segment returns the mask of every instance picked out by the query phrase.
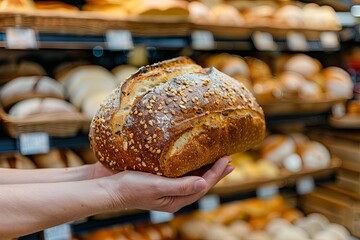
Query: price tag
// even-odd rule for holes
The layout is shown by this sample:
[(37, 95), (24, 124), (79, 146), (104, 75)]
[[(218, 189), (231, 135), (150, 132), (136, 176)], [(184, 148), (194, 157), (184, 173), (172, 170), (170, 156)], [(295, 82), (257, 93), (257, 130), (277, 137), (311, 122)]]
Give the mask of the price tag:
[(218, 208), (220, 204), (220, 199), (218, 195), (206, 195), (198, 201), (198, 203), (200, 211), (207, 212), (205, 211), (210, 211), (214, 210)]
[(167, 222), (173, 219), (174, 218), (174, 214), (172, 213), (157, 211), (150, 211), (150, 218), (151, 222), (156, 224), (159, 223)]
[(26, 133), (20, 134), (18, 141), (19, 141), (19, 145), (21, 154), (25, 155), (29, 155), (38, 154), (48, 153), (50, 149), (50, 145), (49, 136), (46, 132), (35, 132), (33, 133)]
[(287, 33), (287, 43), (290, 50), (295, 51), (307, 51), (308, 49), (308, 45), (307, 40), (304, 34), (302, 33), (290, 31), (290, 32)]
[(71, 229), (70, 224), (64, 224), (57, 226), (44, 230), (44, 240), (71, 240), (72, 238)]
[(209, 31), (197, 30), (198, 31), (194, 31), (191, 33), (192, 43), (192, 48), (198, 50), (210, 50), (215, 48), (215, 43), (213, 34), (210, 32)]
[(14, 28), (7, 28), (6, 31), (6, 36), (5, 47), (9, 49), (34, 49), (38, 48), (38, 44), (36, 32), (32, 29), (28, 28), (20, 28), (16, 27)]
[(106, 36), (107, 46), (110, 50), (124, 50), (133, 49), (134, 47), (131, 32), (127, 30), (109, 30), (106, 32)]
[(252, 39), (255, 46), (258, 50), (263, 51), (273, 51), (277, 49), (277, 45), (274, 41), (273, 37), (270, 33), (266, 32), (257, 31), (252, 35)]
[(278, 186), (275, 184), (268, 184), (261, 187), (256, 190), (257, 197), (261, 199), (265, 199), (270, 198), (278, 194), (279, 192)]
[(313, 177), (309, 176), (311, 177), (306, 177), (300, 178), (297, 182), (296, 186), (298, 194), (302, 195), (307, 194), (313, 191), (315, 186), (314, 180)]
[(339, 40), (338, 35), (334, 32), (322, 32), (320, 35), (320, 40), (323, 47), (323, 48), (330, 49), (337, 49), (339, 46)]

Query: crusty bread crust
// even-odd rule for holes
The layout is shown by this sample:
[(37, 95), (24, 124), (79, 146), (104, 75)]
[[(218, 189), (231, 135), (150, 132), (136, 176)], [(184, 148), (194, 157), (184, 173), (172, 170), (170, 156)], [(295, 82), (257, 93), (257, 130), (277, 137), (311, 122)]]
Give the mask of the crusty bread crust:
[[(122, 87), (115, 90), (101, 107), (92, 122), (89, 135), (92, 148), (100, 161), (106, 166), (117, 171), (130, 169), (148, 172), (169, 177), (177, 177), (211, 163), (223, 156), (252, 148), (260, 144), (265, 134), (265, 122), (262, 110), (248, 90), (235, 80), (213, 68), (203, 69), (186, 58), (178, 58), (142, 68), (125, 82)], [(144, 91), (139, 90), (141, 83)]]

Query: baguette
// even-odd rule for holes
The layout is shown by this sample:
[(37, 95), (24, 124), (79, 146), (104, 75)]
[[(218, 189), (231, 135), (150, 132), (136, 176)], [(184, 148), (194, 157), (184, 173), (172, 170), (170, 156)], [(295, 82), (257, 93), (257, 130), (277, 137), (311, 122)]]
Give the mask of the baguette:
[(261, 143), (265, 133), (265, 124), (263, 112), (249, 91), (239, 82), (213, 68), (203, 69), (187, 58), (181, 57), (141, 68), (126, 80), (122, 86), (117, 88), (113, 92), (101, 106), (91, 123), (89, 137), (92, 149), (99, 160), (106, 166), (115, 171), (130, 170), (144, 171), (169, 177), (178, 177), (211, 163), (223, 156), (253, 148)]

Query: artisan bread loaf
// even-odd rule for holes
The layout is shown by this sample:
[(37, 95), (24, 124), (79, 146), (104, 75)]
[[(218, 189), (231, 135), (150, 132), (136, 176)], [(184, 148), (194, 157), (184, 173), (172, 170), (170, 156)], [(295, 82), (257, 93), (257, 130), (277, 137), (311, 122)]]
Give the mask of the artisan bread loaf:
[(106, 166), (116, 171), (127, 170), (139, 170), (169, 177), (177, 177), (211, 163), (223, 156), (253, 148), (261, 143), (265, 132), (265, 122), (262, 110), (253, 97), (242, 84), (214, 68), (203, 69), (188, 59), (181, 57), (141, 68), (133, 75), (126, 80), (122, 86), (115, 89), (100, 108), (92, 121), (89, 134), (91, 145), (98, 159)]

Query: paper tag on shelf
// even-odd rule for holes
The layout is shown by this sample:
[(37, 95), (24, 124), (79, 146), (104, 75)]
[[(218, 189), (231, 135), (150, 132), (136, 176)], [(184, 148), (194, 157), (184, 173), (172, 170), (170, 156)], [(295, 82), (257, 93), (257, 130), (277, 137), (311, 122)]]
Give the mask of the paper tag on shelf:
[(323, 48), (328, 49), (337, 49), (339, 46), (339, 40), (338, 35), (334, 32), (322, 32), (320, 35), (320, 40)]
[(297, 189), (297, 193), (301, 195), (307, 194), (313, 191), (315, 186), (314, 178), (310, 176), (306, 177), (303, 177), (297, 180), (296, 189)]
[(279, 190), (277, 185), (275, 184), (268, 184), (261, 187), (256, 190), (256, 194), (258, 198), (263, 199), (269, 198), (274, 196), (279, 193)]
[(25, 28), (12, 27), (6, 29), (6, 36), (5, 47), (9, 49), (34, 49), (38, 48), (37, 33), (33, 30), (35, 29)]
[(307, 40), (304, 34), (303, 33), (290, 31), (290, 32), (287, 33), (287, 44), (289, 49), (293, 51), (307, 51), (308, 49), (308, 45)]
[(198, 208), (199, 206), (200, 211), (206, 212), (207, 211), (211, 211), (217, 209), (220, 205), (220, 199), (218, 195), (210, 194), (212, 195), (207, 195), (200, 199), (199, 198), (198, 204)]
[(106, 33), (106, 37), (107, 45), (108, 49), (113, 50), (126, 50), (133, 49), (134, 47), (132, 36), (131, 32), (127, 30), (108, 30)]
[(157, 211), (150, 211), (150, 218), (151, 222), (157, 224), (155, 223), (160, 223), (167, 222), (173, 219), (174, 218), (174, 214), (172, 213)]
[(49, 137), (48, 133), (44, 132), (34, 132), (32, 133), (26, 133), (20, 134), (19, 139), (18, 137), (20, 152), (24, 155), (28, 155), (39, 154), (48, 153), (50, 149), (50, 144)]
[(211, 32), (202, 30), (196, 30), (191, 33), (192, 47), (193, 49), (198, 50), (210, 50), (215, 48), (215, 43), (213, 34)]
[(274, 41), (273, 37), (270, 33), (266, 32), (257, 31), (253, 33), (252, 38), (254, 44), (256, 48), (257, 49), (261, 51), (273, 51), (277, 49), (277, 45)]
[(44, 240), (71, 240), (72, 238), (71, 229), (70, 224), (64, 224), (57, 226), (44, 230)]

